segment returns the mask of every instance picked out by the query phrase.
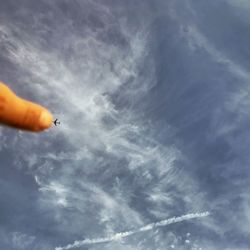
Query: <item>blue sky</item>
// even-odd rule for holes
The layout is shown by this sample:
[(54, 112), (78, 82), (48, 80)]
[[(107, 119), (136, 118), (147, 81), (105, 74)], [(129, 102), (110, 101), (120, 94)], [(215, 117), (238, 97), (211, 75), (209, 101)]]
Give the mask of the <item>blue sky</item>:
[[(249, 249), (250, 216), (249, 153), (249, 107), (249, 71), (250, 5), (247, 0), (234, 0), (132, 1), (96, 0), (90, 1), (42, 0), (36, 1), (26, 0), (21, 3), (11, 0), (1, 0), (0, 5), (0, 78), (21, 96), (45, 105), (62, 124), (37, 135), (0, 127), (0, 248), (8, 250), (97, 249), (136, 250), (195, 249)], [(158, 227), (156, 223), (183, 215), (178, 223)], [(119, 238), (119, 232), (128, 232), (127, 237)], [(200, 214), (207, 211), (211, 214), (204, 217)], [(147, 225), (151, 225), (150, 230), (142, 230)]]

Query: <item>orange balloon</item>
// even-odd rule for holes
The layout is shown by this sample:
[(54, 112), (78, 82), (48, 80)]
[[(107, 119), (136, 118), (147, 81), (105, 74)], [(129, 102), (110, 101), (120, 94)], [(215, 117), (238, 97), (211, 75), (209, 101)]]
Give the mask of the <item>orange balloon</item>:
[(34, 103), (23, 99), (19, 97), (13, 92), (4, 84), (0, 81), (0, 122), (1, 124), (24, 130), (32, 131), (34, 132), (38, 132), (48, 128), (52, 125), (53, 118), (50, 112), (45, 108), (40, 105)]

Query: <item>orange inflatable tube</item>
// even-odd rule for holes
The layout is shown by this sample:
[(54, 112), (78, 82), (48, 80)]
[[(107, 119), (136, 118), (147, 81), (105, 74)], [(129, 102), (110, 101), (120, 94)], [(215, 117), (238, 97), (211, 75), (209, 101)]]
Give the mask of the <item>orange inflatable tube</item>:
[(53, 118), (50, 112), (45, 108), (39, 105), (23, 99), (14, 94), (4, 83), (0, 82), (0, 124), (1, 124), (28, 131), (38, 132), (48, 128), (52, 125)]

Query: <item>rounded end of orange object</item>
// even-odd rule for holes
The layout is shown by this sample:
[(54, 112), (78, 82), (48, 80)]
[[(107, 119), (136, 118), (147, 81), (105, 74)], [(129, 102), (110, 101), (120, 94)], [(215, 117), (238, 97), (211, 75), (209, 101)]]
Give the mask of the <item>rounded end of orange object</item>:
[(53, 121), (53, 118), (50, 112), (44, 107), (40, 105), (27, 100), (23, 99), (19, 97), (7, 87), (7, 86), (0, 82), (0, 124), (6, 125), (12, 127), (28, 131), (35, 132), (43, 131), (51, 126)]
[(53, 118), (50, 112), (46, 110), (43, 110), (40, 116), (39, 121), (39, 126), (41, 130), (43, 130), (49, 128), (51, 126), (53, 119)]

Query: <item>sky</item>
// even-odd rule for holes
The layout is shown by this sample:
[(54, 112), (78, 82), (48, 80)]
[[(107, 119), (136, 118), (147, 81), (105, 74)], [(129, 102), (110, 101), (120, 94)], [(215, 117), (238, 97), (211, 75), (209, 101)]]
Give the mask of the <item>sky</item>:
[(250, 3), (246, 0), (181, 0), (70, 0), (25, 0), (21, 1), (0, 0), (0, 80), (6, 83), (18, 95), (47, 107), (61, 122), (60, 126), (53, 127), (41, 133), (31, 133), (0, 127), (0, 248), (6, 250), (65, 250), (69, 249), (94, 250), (163, 250), (167, 249), (188, 250), (250, 250), (250, 185), (249, 179), (250, 153), (249, 113), (250, 107), (250, 51), (249, 47), (250, 31)]

